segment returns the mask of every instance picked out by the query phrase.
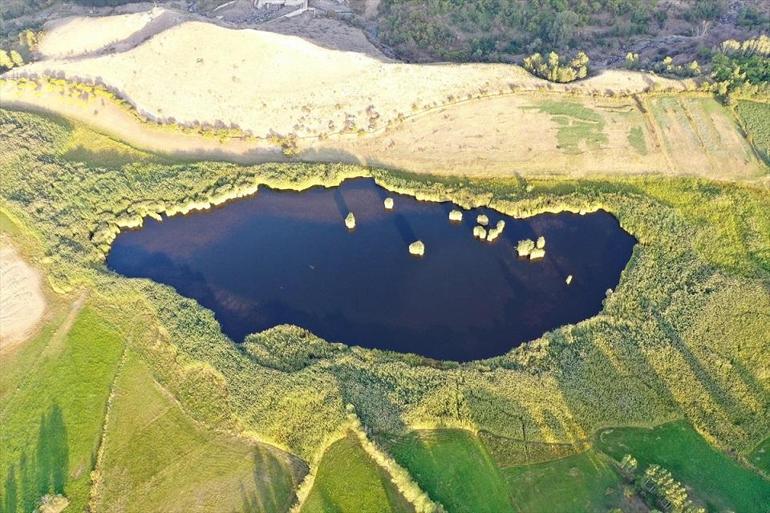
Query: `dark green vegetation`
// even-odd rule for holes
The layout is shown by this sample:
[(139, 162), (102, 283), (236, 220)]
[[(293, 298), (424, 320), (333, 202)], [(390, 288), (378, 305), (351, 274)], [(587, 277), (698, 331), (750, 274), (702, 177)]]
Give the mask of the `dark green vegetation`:
[(607, 134), (603, 131), (605, 122), (603, 117), (593, 110), (577, 103), (548, 100), (540, 103), (539, 111), (550, 114), (553, 120), (560, 125), (557, 133), (558, 147), (569, 153), (579, 153), (583, 144), (593, 149), (608, 142)]
[[(257, 443), (258, 437), (313, 463), (320, 461), (325, 439), (346, 423), (346, 404), (352, 404), (365, 427), (404, 444), (395, 444), (391, 454), (408, 466), (411, 452), (467, 462), (465, 469), (420, 460), (412, 475), (422, 488), (444, 496), (431, 498), (459, 507), (474, 494), (450, 495), (439, 475), (483, 481), (492, 500), (537, 508), (536, 499), (517, 487), (566, 470), (532, 466), (529, 473), (511, 468), (524, 463), (545, 464), (554, 456), (581, 454), (594, 443), (596, 431), (608, 426), (649, 425), (685, 418), (710, 444), (672, 433), (677, 444), (687, 443), (694, 466), (721, 465), (760, 498), (768, 482), (752, 476), (743, 461), (754, 462), (770, 432), (770, 366), (767, 334), (770, 330), (770, 197), (767, 189), (684, 178), (639, 177), (589, 178), (579, 181), (527, 178), (480, 180), (409, 175), (342, 165), (270, 164), (246, 167), (222, 163), (164, 163), (145, 159), (129, 164), (119, 157), (126, 147), (102, 140), (96, 149), (64, 122), (0, 110), (0, 206), (16, 224), (14, 238), (58, 290), (91, 292), (87, 303), (55, 359), (46, 352), (64, 315), (61, 309), (38, 337), (0, 361), (0, 433), (11, 450), (0, 453), (1, 494), (33, 480), (21, 470), (22, 455), (35, 453), (43, 417), (47, 433), (66, 431), (67, 469), (35, 471), (50, 489), (64, 478), (64, 491), (77, 506), (91, 499), (105, 509), (121, 507), (121, 497), (133, 493), (135, 511), (169, 510), (167, 504), (188, 504), (196, 489), (205, 500), (229, 490), (239, 503), (231, 509), (285, 511), (287, 490), (303, 476), (306, 467), (293, 456)], [(144, 215), (186, 205), (205, 205), (261, 184), (290, 188), (339, 183), (344, 177), (371, 175), (391, 189), (469, 205), (488, 204), (508, 214), (527, 215), (546, 210), (603, 208), (617, 215), (623, 227), (640, 241), (618, 287), (606, 298), (603, 313), (578, 325), (562, 327), (501, 357), (463, 365), (329, 344), (298, 328), (279, 327), (249, 339), (243, 347), (224, 338), (212, 314), (168, 288), (145, 280), (127, 280), (105, 270), (103, 252), (116, 226), (136, 223)], [(670, 443), (660, 440), (667, 454), (649, 448), (631, 451), (641, 464), (654, 461), (694, 488), (694, 498), (719, 504), (741, 504), (732, 492), (713, 484), (710, 472), (694, 482)], [(594, 484), (607, 483), (613, 501), (626, 486), (611, 482), (603, 466), (589, 472), (588, 461), (600, 456), (596, 448), (587, 456), (563, 461), (572, 486), (558, 495), (596, 503)], [(467, 433), (436, 434), (443, 444), (417, 444), (420, 434), (404, 435), (413, 426), (470, 426), (483, 431), (484, 445)], [(169, 466), (156, 474), (144, 461), (159, 461), (161, 439), (178, 448), (195, 447), (181, 459), (161, 458)], [(129, 419), (160, 413), (145, 432)], [(216, 490), (209, 477), (218, 469), (229, 472)], [(82, 163), (70, 152), (74, 144), (89, 158)], [(579, 111), (553, 114), (580, 121)], [(55, 444), (42, 454), (62, 454), (62, 446)], [(75, 363), (87, 371), (70, 380)], [(88, 415), (71, 413), (75, 401)], [(507, 440), (521, 449), (506, 454)], [(112, 408), (106, 407), (112, 383)], [(92, 386), (78, 394), (81, 382)]]
[(325, 451), (315, 478), (314, 485), (302, 508), (302, 513), (321, 513), (328, 512), (351, 513), (408, 513), (414, 511), (412, 507), (397, 491), (387, 475), (368, 455), (360, 445), (355, 435), (349, 433), (346, 437), (334, 443)]
[(750, 462), (767, 476), (770, 476), (770, 437), (756, 447), (750, 456)]
[[(747, 36), (770, 30), (770, 19), (762, 2), (744, 1), (731, 4), (721, 0), (689, 0), (676, 3), (640, 0), (540, 0), (536, 1), (508, 0), (473, 1), (469, 0), (424, 2), (419, 0), (383, 0), (380, 5), (378, 20), (383, 42), (394, 47), (399, 55), (413, 60), (506, 61), (535, 52), (547, 53), (551, 51), (584, 50), (595, 60), (613, 55), (623, 57), (630, 43), (647, 40), (645, 59), (683, 55), (685, 60), (697, 56), (699, 48), (708, 51), (717, 41), (712, 41), (704, 28), (719, 23)], [(672, 34), (693, 36), (691, 41), (686, 38), (665, 38)]]
[(725, 96), (737, 91), (750, 94), (764, 92), (766, 97), (770, 80), (770, 39), (766, 34), (757, 38), (740, 42), (733, 40), (723, 42), (712, 57), (711, 62), (712, 70), (711, 77), (719, 86), (718, 91), (720, 95)]
[(619, 461), (627, 453), (637, 459), (639, 469), (644, 469), (653, 464), (657, 464), (670, 471), (674, 478), (691, 489), (690, 495), (710, 511), (764, 511), (770, 503), (770, 482), (723, 454), (718, 452), (683, 422), (664, 424), (653, 429), (619, 428), (603, 431), (597, 435), (596, 446)]
[(770, 127), (767, 120), (770, 119), (770, 103), (747, 101), (739, 101), (735, 108), (750, 139), (756, 150), (765, 161), (770, 165)]
[(478, 439), (467, 431), (457, 430), (441, 430), (439, 431), (415, 431), (400, 437), (388, 437), (383, 440), (385, 446), (401, 466), (405, 467), (430, 497), (444, 505), (448, 511), (460, 513), (501, 513), (512, 510), (505, 484), (486, 448)]

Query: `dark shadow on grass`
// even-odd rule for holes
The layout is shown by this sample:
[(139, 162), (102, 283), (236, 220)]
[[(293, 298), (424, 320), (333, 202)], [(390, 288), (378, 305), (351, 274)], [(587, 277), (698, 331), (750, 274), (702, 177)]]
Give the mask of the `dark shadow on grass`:
[(28, 457), (26, 450), (22, 452), (17, 464), (11, 464), (0, 494), (0, 512), (7, 513), (29, 512), (34, 510), (40, 497), (50, 494), (59, 494), (64, 495), (69, 473), (69, 451), (67, 431), (62, 410), (55, 402), (41, 417), (36, 445), (33, 452), (34, 458)]
[(254, 450), (253, 457), (254, 465), (253, 472), (254, 490), (247, 490), (242, 483), (240, 489), (242, 505), (240, 513), (262, 513), (268, 511), (280, 512), (289, 510), (296, 498), (296, 487), (303, 476), (296, 475), (295, 470), (283, 465), (279, 458), (271, 449), (258, 445)]

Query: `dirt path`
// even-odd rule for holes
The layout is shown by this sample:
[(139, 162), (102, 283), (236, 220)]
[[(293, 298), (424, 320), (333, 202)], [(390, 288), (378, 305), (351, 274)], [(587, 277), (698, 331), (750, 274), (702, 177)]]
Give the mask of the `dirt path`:
[(66, 317), (51, 338), (42, 355), (48, 356), (59, 353), (63, 347), (63, 341), (71, 329), (78, 315), (82, 309), (88, 296), (88, 290), (83, 290), (72, 303)]

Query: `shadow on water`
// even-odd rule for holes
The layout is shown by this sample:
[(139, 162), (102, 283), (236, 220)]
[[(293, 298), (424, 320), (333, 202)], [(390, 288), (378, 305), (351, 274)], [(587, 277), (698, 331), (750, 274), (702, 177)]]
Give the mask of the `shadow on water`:
[(53, 404), (41, 417), (36, 445), (29, 455), (23, 450), (17, 464), (10, 464), (0, 495), (0, 513), (28, 513), (34, 511), (41, 496), (52, 494), (64, 495), (69, 473), (69, 451), (67, 430), (62, 410), (57, 404)]
[(334, 193), (333, 197), (339, 213), (343, 219), (347, 216), (350, 211), (350, 209), (345, 200), (342, 194), (341, 188), (334, 188)]
[(404, 216), (400, 214), (396, 214), (393, 218), (396, 227), (402, 239), (404, 244), (408, 245), (417, 240), (418, 239), (408, 221)]

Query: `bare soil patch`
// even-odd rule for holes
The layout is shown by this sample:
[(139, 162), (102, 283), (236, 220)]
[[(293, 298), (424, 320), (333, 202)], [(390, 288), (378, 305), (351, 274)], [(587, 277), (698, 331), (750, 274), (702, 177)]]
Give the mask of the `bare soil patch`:
[(7, 238), (0, 238), (0, 353), (7, 351), (24, 341), (32, 334), (46, 311), (46, 300), (43, 293), (40, 273), (24, 261), (22, 257)]

